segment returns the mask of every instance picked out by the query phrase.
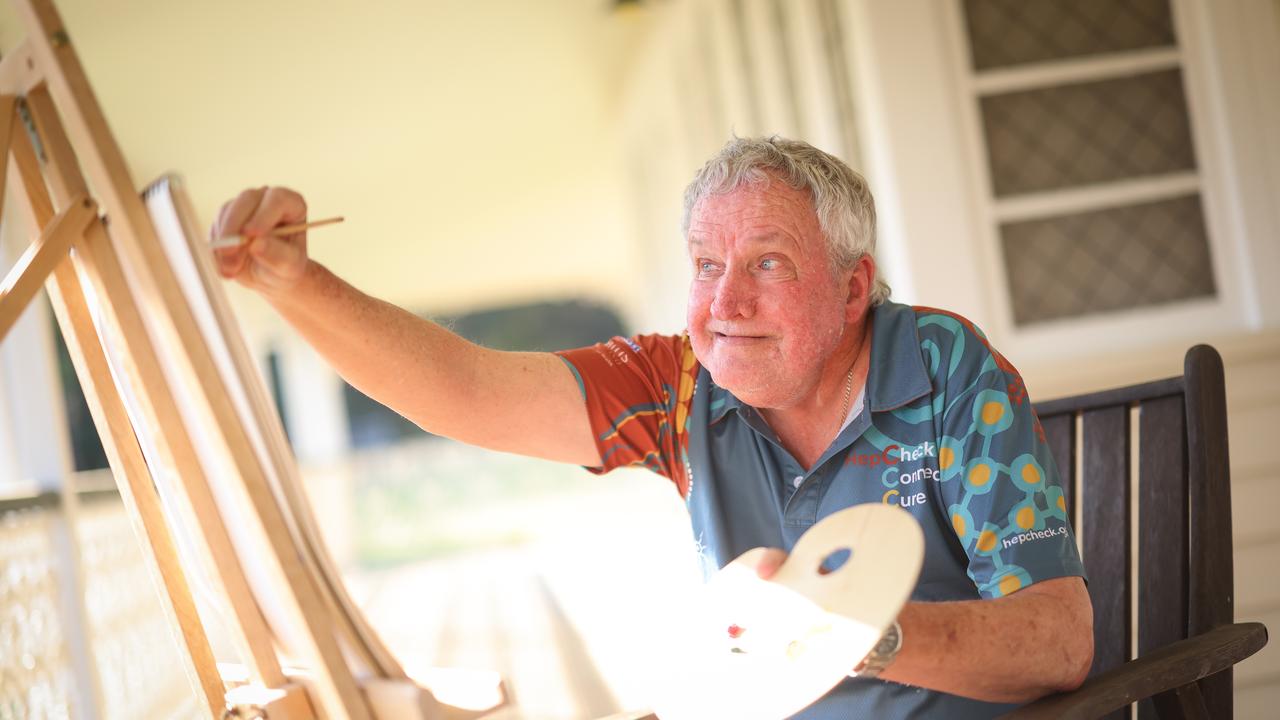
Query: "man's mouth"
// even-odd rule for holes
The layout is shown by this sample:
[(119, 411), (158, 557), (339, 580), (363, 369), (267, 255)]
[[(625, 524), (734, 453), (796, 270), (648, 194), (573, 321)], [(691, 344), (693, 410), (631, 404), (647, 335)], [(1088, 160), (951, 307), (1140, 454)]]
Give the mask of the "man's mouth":
[(732, 345), (737, 344), (748, 344), (763, 341), (767, 336), (730, 333), (712, 332), (713, 339), (718, 342)]

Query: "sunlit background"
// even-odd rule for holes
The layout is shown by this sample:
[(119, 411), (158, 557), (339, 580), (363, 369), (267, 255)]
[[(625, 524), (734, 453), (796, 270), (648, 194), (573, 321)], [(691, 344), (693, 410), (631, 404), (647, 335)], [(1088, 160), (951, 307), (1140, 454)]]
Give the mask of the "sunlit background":
[[(1280, 540), (1271, 510), (1280, 500), (1280, 463), (1266, 445), (1280, 420), (1280, 98), (1280, 0), (643, 0), (431, 0), (427, 2), (59, 0), (58, 6), (139, 188), (167, 170), (183, 174), (206, 227), (224, 201), (246, 187), (282, 183), (305, 194), (313, 217), (344, 215), (347, 222), (311, 234), (312, 256), (357, 286), (492, 347), (552, 350), (639, 332), (680, 332), (687, 278), (678, 227), (681, 190), (700, 164), (733, 133), (797, 136), (842, 157), (868, 176), (880, 207), (879, 260), (897, 300), (952, 309), (971, 317), (1024, 373), (1036, 400), (1176, 374), (1187, 346), (1210, 341), (1226, 357), (1231, 429), (1237, 617), (1280, 627), (1280, 586), (1270, 568)], [(589, 718), (646, 706), (635, 675), (650, 610), (697, 580), (682, 502), (664, 479), (634, 470), (597, 478), (580, 469), (470, 449), (426, 434), (347, 387), (257, 298), (235, 286), (227, 289), (275, 397), (330, 547), (369, 618), (406, 663), (498, 669), (518, 703), (504, 718)], [(141, 649), (165, 644), (135, 547), (74, 378), (44, 302), (28, 313), (0, 350), (0, 609), (15, 608), (0, 623), (0, 718), (26, 716), (9, 708), (46, 708), (48, 717), (180, 717), (184, 679), (162, 692), (163, 662), (127, 670)], [(1273, 643), (1235, 671), (1238, 716), (1263, 717), (1280, 702), (1280, 652)], [(84, 492), (84, 526), (67, 529), (58, 518), (58, 491), (71, 477)], [(0, 53), (11, 53), (25, 33), (10, 10), (0, 11)], [(7, 269), (30, 239), (6, 223), (2, 256)], [(86, 538), (83, 578), (66, 569), (66, 547)], [(58, 621), (76, 588), (85, 590), (79, 621)]]

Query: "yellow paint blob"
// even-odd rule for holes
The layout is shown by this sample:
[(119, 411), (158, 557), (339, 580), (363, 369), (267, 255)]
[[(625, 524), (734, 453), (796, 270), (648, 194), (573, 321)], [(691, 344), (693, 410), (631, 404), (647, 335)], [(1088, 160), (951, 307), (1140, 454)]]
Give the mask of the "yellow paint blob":
[(977, 464), (972, 467), (969, 473), (969, 482), (975, 486), (985, 486), (990, 480), (991, 471), (989, 466), (985, 464)]
[(944, 447), (939, 450), (939, 467), (944, 470), (948, 469), (955, 461), (955, 454), (952, 448)]
[(977, 550), (984, 552), (989, 552), (994, 549), (997, 539), (995, 533), (989, 530), (984, 530), (979, 536), (977, 543)]
[(953, 528), (958, 536), (963, 537), (966, 533), (966, 524), (963, 516), (954, 513), (952, 517)]
[(1021, 580), (1015, 575), (1009, 575), (999, 581), (999, 587), (1002, 595), (1008, 595), (1020, 589), (1022, 586)]
[(996, 424), (1003, 417), (1004, 408), (1001, 402), (991, 401), (984, 404), (981, 411), (981, 418), (984, 423), (990, 425)]
[(1035, 484), (1040, 482), (1041, 478), (1040, 471), (1033, 465), (1029, 463), (1024, 465), (1021, 472), (1022, 479), (1029, 484)]
[(1061, 495), (1059, 495), (1056, 500), (1056, 504), (1059, 509), (1065, 512), (1066, 510), (1065, 498)]
[(1016, 521), (1019, 527), (1023, 529), (1028, 529), (1032, 527), (1035, 521), (1035, 514), (1031, 507), (1023, 507), (1018, 512), (1016, 516)]

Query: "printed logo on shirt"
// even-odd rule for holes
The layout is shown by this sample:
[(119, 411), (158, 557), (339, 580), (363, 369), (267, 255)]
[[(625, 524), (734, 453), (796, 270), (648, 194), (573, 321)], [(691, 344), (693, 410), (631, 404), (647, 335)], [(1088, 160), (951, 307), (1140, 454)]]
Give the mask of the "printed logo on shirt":
[(1039, 531), (1030, 531), (1007, 537), (1002, 540), (1002, 547), (1005, 549), (1021, 544), (1038, 540), (1048, 539), (1060, 535), (1066, 535), (1067, 531), (1066, 526), (1062, 526), (1055, 529)]
[(884, 465), (895, 465), (903, 462), (919, 460), (929, 457), (937, 457), (936, 445), (932, 442), (925, 442), (913, 447), (905, 448), (895, 444), (889, 445), (881, 453), (850, 453), (845, 460), (845, 465), (873, 466)]
[(890, 505), (896, 504), (904, 508), (908, 508), (921, 506), (927, 503), (927, 495), (923, 492), (917, 492), (909, 494), (904, 494), (896, 489), (890, 489), (882, 497), (883, 504)]
[(941, 474), (938, 469), (924, 466), (909, 472), (898, 472), (896, 468), (886, 469), (881, 480), (885, 488), (892, 488), (902, 485), (911, 485), (919, 483), (924, 480), (932, 480), (937, 481), (941, 479)]
[(900, 448), (896, 445), (892, 445), (885, 449), (887, 453), (892, 448), (901, 462), (920, 460), (926, 458), (937, 458), (936, 444), (926, 441), (913, 448)]
[[(611, 367), (620, 364), (625, 364), (629, 363), (630, 359), (629, 355), (617, 341), (620, 338), (616, 338), (608, 342), (596, 345), (594, 349), (599, 356)], [(622, 338), (625, 346), (634, 350), (637, 354), (641, 354), (642, 350), (633, 342), (628, 339)]]
[(890, 505), (896, 504), (904, 508), (923, 506), (927, 503), (928, 497), (920, 488), (920, 483), (926, 480), (940, 481), (941, 477), (939, 470), (928, 465), (923, 465), (914, 469), (902, 469), (898, 466), (902, 463), (937, 457), (937, 448), (935, 443), (927, 441), (913, 447), (904, 447), (897, 445), (888, 445), (880, 455), (863, 456), (855, 455), (850, 457), (862, 457), (877, 458), (887, 465), (881, 475), (881, 483), (888, 489), (882, 497), (882, 503)]

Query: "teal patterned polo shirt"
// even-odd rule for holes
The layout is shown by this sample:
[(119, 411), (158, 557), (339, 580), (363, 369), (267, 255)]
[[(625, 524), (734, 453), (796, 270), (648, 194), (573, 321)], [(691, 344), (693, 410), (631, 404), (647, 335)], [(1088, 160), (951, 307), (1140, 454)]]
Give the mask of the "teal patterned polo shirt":
[[(1084, 575), (1058, 474), (1020, 375), (967, 319), (945, 311), (886, 302), (874, 309), (870, 366), (861, 408), (812, 468), (806, 470), (786, 451), (759, 412), (716, 385), (692, 355), (687, 336), (636, 336), (561, 354), (579, 378), (604, 463), (600, 473), (621, 465), (641, 465), (670, 478), (686, 500), (697, 545), (707, 571), (715, 570), (751, 548), (765, 546), (790, 550), (803, 532), (832, 512), (860, 503), (896, 503), (919, 521), (927, 544), (922, 571), (911, 598), (917, 602), (998, 598), (1045, 579)], [(850, 678), (795, 717), (813, 720), (914, 717), (991, 718), (1011, 708), (885, 681)], [(894, 547), (875, 548), (891, 556)]]

